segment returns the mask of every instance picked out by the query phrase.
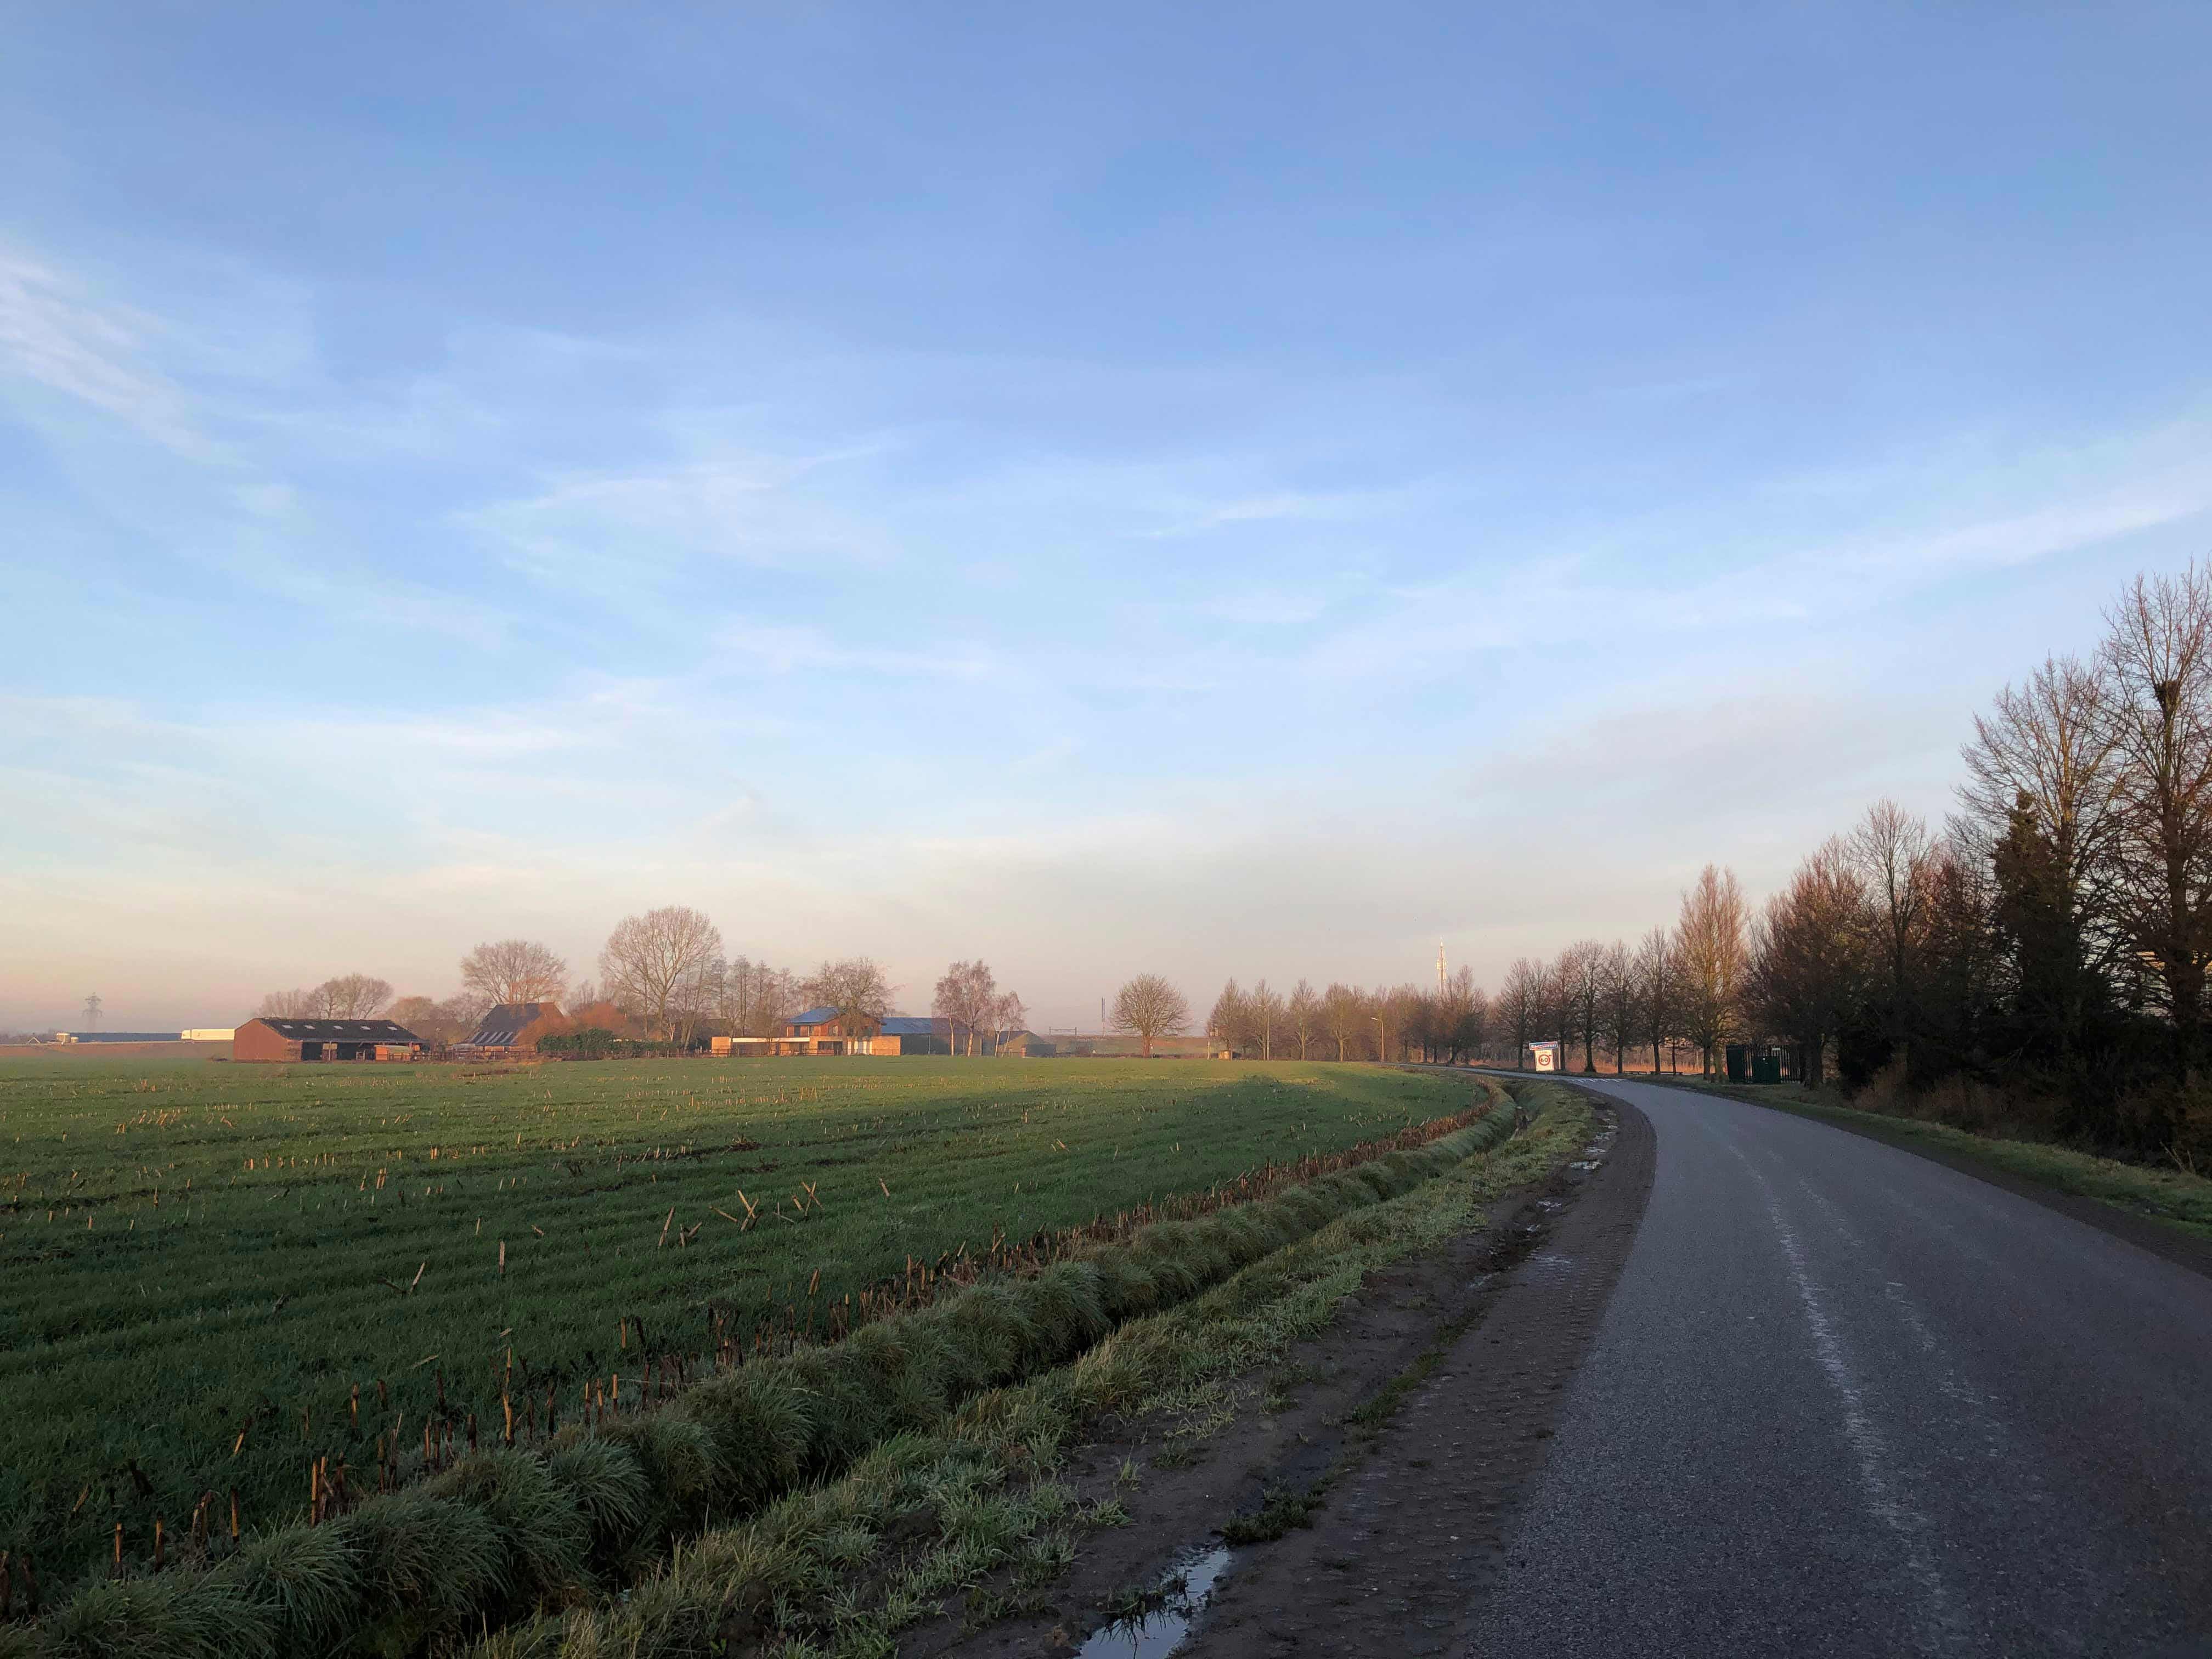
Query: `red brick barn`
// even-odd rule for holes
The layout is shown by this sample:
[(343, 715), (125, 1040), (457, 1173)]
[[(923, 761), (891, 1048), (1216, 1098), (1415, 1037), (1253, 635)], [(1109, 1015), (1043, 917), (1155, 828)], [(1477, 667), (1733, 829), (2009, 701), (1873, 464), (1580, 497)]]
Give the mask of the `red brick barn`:
[(389, 1019), (296, 1019), (273, 1018), (258, 1018), (237, 1027), (233, 1036), (233, 1060), (270, 1062), (364, 1061), (411, 1060), (418, 1056), (423, 1045), (415, 1035)]

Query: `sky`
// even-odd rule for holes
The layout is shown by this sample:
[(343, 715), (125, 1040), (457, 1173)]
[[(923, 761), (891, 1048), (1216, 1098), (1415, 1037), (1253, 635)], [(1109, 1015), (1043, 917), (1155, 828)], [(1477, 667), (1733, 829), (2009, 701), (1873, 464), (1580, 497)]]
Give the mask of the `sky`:
[(872, 954), (917, 1011), (947, 961), (983, 956), (1044, 1026), (1084, 1024), (1129, 974), (1167, 973), (1204, 1009), (1224, 977), (1419, 982), (1445, 950), (1491, 984), (1514, 957), (1664, 922), (1709, 859), (1760, 895), (1881, 794), (1941, 818), (1975, 710), (2050, 653), (2087, 650), (2122, 580), (2212, 553), (2212, 9), (2201, 4), (1655, 6), (189, 5), (12, 8), (0, 82), (0, 1028), (75, 1024), (94, 990), (112, 1030), (232, 1024), (268, 991), (359, 970), (437, 996), (480, 939), (542, 938), (585, 975), (620, 916), (663, 903), (706, 909), (731, 952), (790, 966)]

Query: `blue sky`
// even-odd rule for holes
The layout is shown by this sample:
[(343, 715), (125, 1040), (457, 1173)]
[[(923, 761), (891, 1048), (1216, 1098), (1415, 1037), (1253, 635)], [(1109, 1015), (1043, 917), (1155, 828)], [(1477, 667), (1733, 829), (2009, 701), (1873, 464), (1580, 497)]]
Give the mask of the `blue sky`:
[(1069, 1023), (1132, 970), (1170, 971), (1203, 1004), (1224, 974), (1419, 979), (1441, 938), (1488, 980), (1519, 951), (1644, 929), (1709, 857), (1760, 890), (1882, 792), (1940, 814), (1973, 709), (2050, 650), (2081, 649), (2124, 576), (2211, 552), (2212, 9), (2172, 7), (914, 8), (102, 6), (18, 9), (0, 66), (0, 1024), (53, 1021), (97, 988), (117, 1024), (228, 1022), (266, 989), (358, 969), (436, 994), (479, 938), (542, 935), (583, 965), (620, 915), (662, 902), (708, 908), (732, 948), (786, 963), (868, 951), (920, 1006), (945, 960), (985, 953), (1048, 1023)]

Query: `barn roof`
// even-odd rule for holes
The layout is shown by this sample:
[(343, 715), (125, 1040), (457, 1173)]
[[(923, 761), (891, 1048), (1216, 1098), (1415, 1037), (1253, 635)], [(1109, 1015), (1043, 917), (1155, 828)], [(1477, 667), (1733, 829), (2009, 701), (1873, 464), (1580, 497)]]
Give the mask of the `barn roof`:
[(838, 1017), (838, 1010), (825, 1006), (811, 1009), (792, 1017), (789, 1023), (794, 1025), (822, 1025), (834, 1022)]
[(264, 1017), (258, 1022), (288, 1040), (416, 1043), (420, 1041), (415, 1035), (390, 1019), (311, 1019)]
[(522, 1031), (542, 1015), (559, 1016), (560, 1009), (552, 1003), (529, 1002), (496, 1005), (483, 1016), (476, 1031), (467, 1039), (467, 1047), (507, 1047), (517, 1041)]
[(883, 1018), (880, 1024), (880, 1034), (887, 1036), (948, 1036), (950, 1032), (950, 1021), (933, 1018), (891, 1015)]

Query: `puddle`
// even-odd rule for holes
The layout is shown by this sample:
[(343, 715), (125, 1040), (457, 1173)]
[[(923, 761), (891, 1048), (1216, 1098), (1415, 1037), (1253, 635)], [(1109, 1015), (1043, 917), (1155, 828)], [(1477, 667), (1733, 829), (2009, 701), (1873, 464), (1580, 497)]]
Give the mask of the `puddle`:
[(1215, 1547), (1172, 1570), (1164, 1583), (1181, 1583), (1159, 1608), (1139, 1619), (1116, 1621), (1092, 1633), (1079, 1650), (1078, 1659), (1164, 1659), (1182, 1645), (1215, 1585), (1230, 1568), (1232, 1552), (1224, 1545)]
[(1531, 1254), (1522, 1268), (1523, 1278), (1536, 1280), (1573, 1271), (1578, 1267), (1577, 1258), (1568, 1254), (1557, 1251), (1543, 1251)]

